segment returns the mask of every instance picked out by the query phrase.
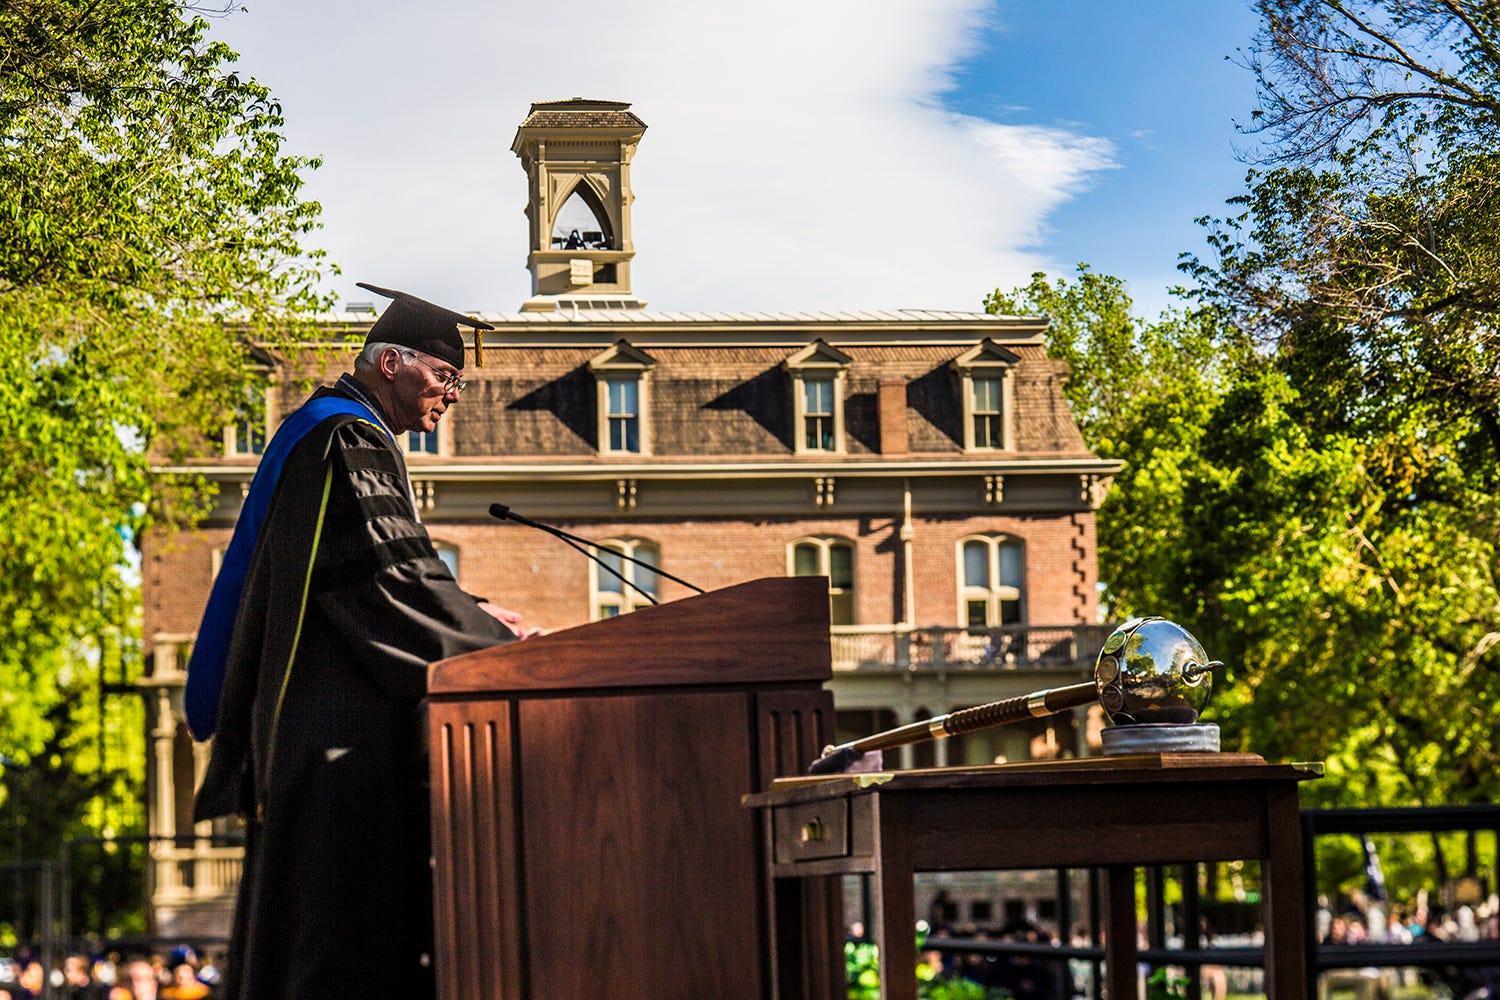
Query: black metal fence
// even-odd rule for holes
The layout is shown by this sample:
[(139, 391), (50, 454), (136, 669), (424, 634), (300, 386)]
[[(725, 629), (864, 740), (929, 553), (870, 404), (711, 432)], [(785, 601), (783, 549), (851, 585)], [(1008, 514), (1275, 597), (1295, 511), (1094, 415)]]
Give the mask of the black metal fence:
[[(1302, 812), (1309, 959), (1307, 996), (1316, 997), (1348, 992), (1360, 1000), (1392, 1000), (1382, 970), (1417, 970), (1430, 995), (1497, 999), (1496, 987), (1500, 985), (1500, 940), (1448, 941), (1429, 937), (1419, 943), (1332, 943), (1317, 936), (1319, 898), (1316, 842), (1321, 836), (1485, 832), (1494, 837), (1491, 855), (1500, 854), (1500, 805), (1480, 805), (1437, 808), (1306, 810)], [(1145, 923), (1143, 945), (1139, 952), (1144, 978), (1169, 970), (1183, 981), (1147, 989), (1148, 994), (1197, 1000), (1227, 993), (1262, 993), (1264, 953), (1251, 926), (1259, 915), (1258, 905), (1226, 906), (1200, 895), (1200, 865), (1143, 868)], [(1103, 997), (1102, 899), (1098, 869), (1058, 870), (1052, 922), (1061, 930), (1057, 943), (1033, 943), (999, 929), (998, 937), (928, 936), (922, 950), (940, 953), (949, 969), (1001, 967), (994, 979), (1004, 985), (1006, 966), (1050, 964), (1041, 993), (1016, 994), (1018, 1000), (1063, 1000), (1070, 996)], [(1206, 916), (1220, 929), (1238, 930), (1212, 941), (1205, 932)], [(1069, 939), (1069, 929), (1077, 924), (1089, 929), (1083, 939)]]
[[(50, 971), (71, 951), (164, 951), (184, 943), (205, 951), (223, 943), (221, 938), (189, 935), (158, 936), (143, 916), (151, 889), (152, 844), (181, 845), (193, 838), (135, 837), (72, 840), (55, 860), (0, 864), (0, 924), (10, 927), (18, 950), (30, 950)], [(1309, 935), (1309, 997), (1318, 997), (1318, 976), (1336, 970), (1415, 969), (1458, 999), (1500, 976), (1500, 940), (1338, 944), (1317, 939), (1318, 880), (1316, 843), (1321, 837), (1396, 834), (1486, 833), (1500, 846), (1500, 805), (1406, 809), (1304, 810), (1302, 816)], [(1152, 970), (1182, 970), (1181, 996), (1194, 1000), (1220, 992), (1219, 970), (1229, 970), (1241, 992), (1258, 992), (1265, 955), (1247, 932), (1212, 941), (1203, 933), (1207, 917), (1221, 930), (1248, 932), (1257, 912), (1252, 904), (1229, 908), (1200, 894), (1200, 865), (1144, 868), (1145, 941), (1139, 959)], [(1057, 870), (1054, 908), (1048, 918), (1066, 935), (1075, 924), (1089, 929), (1084, 937), (1052, 944), (1021, 940), (984, 940), (954, 936), (929, 938), (923, 948), (949, 956), (1000, 962), (1040, 963), (1050, 967), (1053, 992), (1038, 1000), (1065, 1000), (1081, 980), (1084, 994), (1102, 1000), (1102, 893), (1098, 869)], [(50, 983), (43, 998), (54, 996)]]

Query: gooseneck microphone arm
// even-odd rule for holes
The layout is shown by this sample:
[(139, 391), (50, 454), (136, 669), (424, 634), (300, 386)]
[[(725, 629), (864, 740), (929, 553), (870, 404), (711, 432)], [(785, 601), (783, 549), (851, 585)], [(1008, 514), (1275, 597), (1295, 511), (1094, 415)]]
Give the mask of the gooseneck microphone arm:
[[(557, 537), (567, 545), (594, 562), (625, 585), (640, 594), (654, 606), (660, 604), (656, 598), (628, 579), (594, 552), (578, 544), (582, 539), (576, 540), (566, 532), (515, 514), (505, 505), (497, 503), (491, 505), (490, 513), (501, 520), (510, 520), (542, 530)], [(614, 554), (629, 559), (622, 553), (615, 552)]]
[[(490, 514), (500, 520), (508, 520), (544, 531), (555, 536), (596, 563), (620, 581), (638, 592), (654, 605), (659, 603), (657, 599), (626, 578), (594, 552), (581, 546), (588, 546), (593, 549), (601, 549), (596, 543), (553, 526), (537, 521), (516, 513), (509, 506), (499, 503), (492, 503), (489, 509)], [(705, 593), (703, 589), (667, 572), (652, 564), (624, 553), (610, 549), (611, 554), (621, 559), (646, 568), (658, 575), (683, 585), (698, 593)]]
[[(625, 585), (645, 597), (647, 601), (654, 606), (660, 603), (651, 593), (645, 591), (624, 576), (601, 557), (568, 537), (561, 534), (554, 533), (562, 542), (590, 559)], [(623, 555), (617, 551), (616, 555)]]

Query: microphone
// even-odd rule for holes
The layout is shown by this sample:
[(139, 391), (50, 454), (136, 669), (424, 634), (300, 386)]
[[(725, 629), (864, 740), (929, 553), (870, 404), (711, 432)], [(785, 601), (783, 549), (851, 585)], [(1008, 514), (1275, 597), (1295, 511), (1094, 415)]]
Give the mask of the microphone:
[[(589, 540), (516, 513), (507, 505), (496, 502), (490, 505), (489, 514), (501, 520), (508, 520), (544, 531), (553, 535), (600, 566), (621, 582), (642, 595), (653, 605), (660, 604), (657, 599), (626, 578), (591, 549), (600, 549), (597, 544)], [(611, 554), (621, 559), (646, 568), (658, 575), (679, 583), (700, 594), (705, 593), (703, 589), (663, 570), (659, 567), (621, 552), (610, 550)]]

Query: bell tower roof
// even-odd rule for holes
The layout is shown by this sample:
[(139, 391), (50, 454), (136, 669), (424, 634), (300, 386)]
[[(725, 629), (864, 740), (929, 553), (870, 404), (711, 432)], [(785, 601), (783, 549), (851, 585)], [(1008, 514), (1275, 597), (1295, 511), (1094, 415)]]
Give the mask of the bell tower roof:
[[(561, 100), (532, 102), (527, 118), (521, 123), (520, 130), (543, 128), (622, 128), (643, 131), (646, 126), (638, 117), (629, 111), (630, 104), (625, 102), (576, 98)], [(523, 132), (519, 130), (512, 150), (519, 155)]]
[(630, 212), (634, 197), (630, 184), (630, 162), (646, 127), (626, 102), (574, 98), (533, 103), (511, 146), (528, 176), (529, 247), (527, 264), (532, 276), (532, 295), (520, 308), (525, 312), (544, 312), (564, 308), (641, 309), (645, 305), (631, 290), (630, 265), (634, 255)]

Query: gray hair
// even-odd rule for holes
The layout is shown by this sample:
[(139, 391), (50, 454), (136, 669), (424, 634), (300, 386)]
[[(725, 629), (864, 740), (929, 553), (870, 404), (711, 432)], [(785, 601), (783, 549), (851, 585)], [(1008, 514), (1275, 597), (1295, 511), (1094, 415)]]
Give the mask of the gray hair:
[(386, 342), (370, 342), (365, 344), (355, 363), (356, 370), (371, 370), (378, 366), (381, 355), (388, 349), (396, 349), (404, 362), (409, 363), (415, 354), (410, 349), (402, 345)]

